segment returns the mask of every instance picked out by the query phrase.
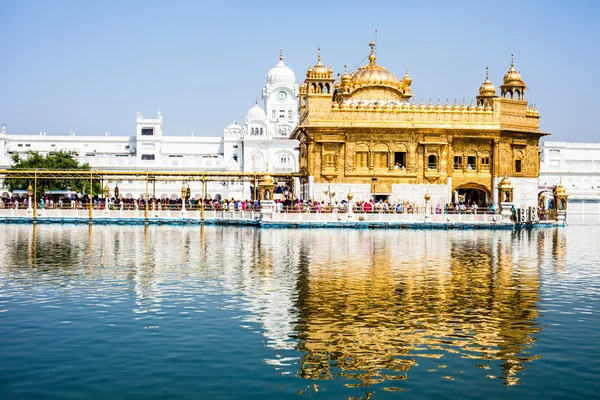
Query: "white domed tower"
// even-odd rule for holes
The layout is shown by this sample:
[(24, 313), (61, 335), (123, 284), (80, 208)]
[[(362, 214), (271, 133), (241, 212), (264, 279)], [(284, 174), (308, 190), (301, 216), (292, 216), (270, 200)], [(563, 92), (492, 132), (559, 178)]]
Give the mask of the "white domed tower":
[(254, 106), (248, 111), (245, 121), (245, 137), (266, 137), (267, 133), (267, 121), (265, 113), (262, 108), (258, 105), (258, 99), (257, 99)]
[(234, 121), (233, 123), (227, 126), (224, 131), (224, 137), (229, 138), (241, 138), (243, 135), (243, 127)]
[(278, 64), (269, 71), (266, 84), (262, 91), (267, 121), (271, 127), (270, 133), (275, 136), (288, 136), (296, 126), (298, 122), (297, 106), (298, 84), (297, 86), (295, 75), (291, 69), (284, 64), (282, 51), (280, 50), (279, 60)]

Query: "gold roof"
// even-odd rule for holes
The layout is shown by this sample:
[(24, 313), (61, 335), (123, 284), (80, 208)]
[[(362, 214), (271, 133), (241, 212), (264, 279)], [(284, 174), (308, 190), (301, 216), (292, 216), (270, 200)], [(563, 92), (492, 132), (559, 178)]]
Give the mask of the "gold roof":
[(505, 75), (503, 81), (503, 86), (512, 86), (527, 87), (522, 79), (521, 75), (514, 67), (514, 54), (511, 54), (511, 66), (509, 70)]
[(489, 82), (488, 72), (488, 68), (486, 65), (486, 76), (485, 80), (482, 84), (479, 89), (479, 95), (483, 97), (491, 97), (496, 96), (496, 89), (492, 82), (490, 80)]
[(402, 88), (401, 81), (392, 73), (385, 68), (376, 64), (376, 57), (374, 49), (375, 45), (373, 41), (368, 45), (371, 47), (371, 51), (369, 55), (369, 64), (359, 68), (351, 74), (351, 81), (355, 88), (364, 86), (379, 85), (390, 86), (395, 87), (401, 90)]
[(566, 194), (566, 191), (562, 184), (562, 180), (557, 186), (555, 189), (555, 194), (559, 194), (562, 195)]
[(264, 185), (273, 184), (273, 179), (271, 175), (267, 174), (262, 177), (261, 185)]
[(345, 71), (341, 79), (344, 98), (353, 98), (352, 92), (360, 91), (362, 97), (366, 94), (368, 99), (377, 100), (407, 100), (412, 97), (410, 87), (412, 80), (407, 71), (406, 75), (400, 80), (396, 75), (376, 63), (375, 42), (370, 42), (369, 46), (371, 47), (368, 64), (359, 68), (350, 74)]
[(333, 69), (330, 67), (328, 68), (323, 65), (321, 59), (320, 46), (318, 49), (318, 59), (317, 64), (313, 67), (309, 67), (307, 73), (307, 77), (315, 79), (324, 78), (332, 78), (333, 73)]
[(504, 188), (512, 188), (512, 184), (509, 178), (505, 175), (503, 179), (500, 182), (499, 187)]

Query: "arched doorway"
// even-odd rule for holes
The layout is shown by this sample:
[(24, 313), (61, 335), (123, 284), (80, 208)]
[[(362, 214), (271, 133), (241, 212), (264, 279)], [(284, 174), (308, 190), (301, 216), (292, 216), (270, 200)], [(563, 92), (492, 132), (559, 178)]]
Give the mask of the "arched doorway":
[(453, 195), (453, 202), (463, 203), (467, 204), (471, 204), (475, 203), (480, 207), (485, 207), (489, 206), (491, 200), (489, 192), (487, 188), (481, 185), (473, 183), (462, 185), (456, 188)]

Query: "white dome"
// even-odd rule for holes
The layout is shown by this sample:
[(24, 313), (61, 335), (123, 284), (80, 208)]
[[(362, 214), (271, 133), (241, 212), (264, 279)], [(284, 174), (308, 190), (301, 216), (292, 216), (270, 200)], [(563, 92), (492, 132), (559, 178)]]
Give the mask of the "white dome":
[(254, 121), (259, 121), (266, 122), (266, 115), (263, 109), (257, 104), (255, 104), (248, 112), (246, 118), (246, 123), (248, 123)]
[(295, 75), (292, 70), (283, 63), (282, 55), (280, 55), (280, 60), (278, 64), (269, 71), (267, 78), (267, 83), (272, 87), (281, 87), (281, 86), (293, 88), (296, 83)]
[(243, 129), (241, 125), (240, 125), (235, 122), (227, 126), (227, 130), (241, 130)]

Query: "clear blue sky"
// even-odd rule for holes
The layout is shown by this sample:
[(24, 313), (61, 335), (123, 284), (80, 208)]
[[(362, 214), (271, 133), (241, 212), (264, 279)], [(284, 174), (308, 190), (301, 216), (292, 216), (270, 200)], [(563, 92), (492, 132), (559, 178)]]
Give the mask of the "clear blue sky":
[(100, 135), (109, 130), (112, 135), (134, 135), (136, 110), (150, 117), (161, 111), (166, 135), (219, 136), (232, 120), (242, 121), (263, 86), (269, 69), (277, 63), (279, 48), (283, 47), (285, 63), (293, 69), (300, 83), (309, 64), (315, 64), (317, 48), (321, 46), (323, 61), (341, 73), (344, 64), (355, 65), (367, 55), (369, 43), (378, 29), (378, 62), (400, 77), (409, 66), (415, 99), (473, 99), (484, 78), (486, 64), (490, 69), (490, 78), (498, 89), (510, 64), (510, 53), (515, 52), (515, 64), (529, 88), (525, 98), (539, 107), (542, 130), (553, 134), (548, 140), (599, 141), (598, 117), (600, 86), (598, 82), (600, 23), (600, 1), (326, 1), (246, 1), (58, 0), (0, 0), (0, 123), (6, 123), (9, 133), (67, 134), (71, 128), (79, 135)]

